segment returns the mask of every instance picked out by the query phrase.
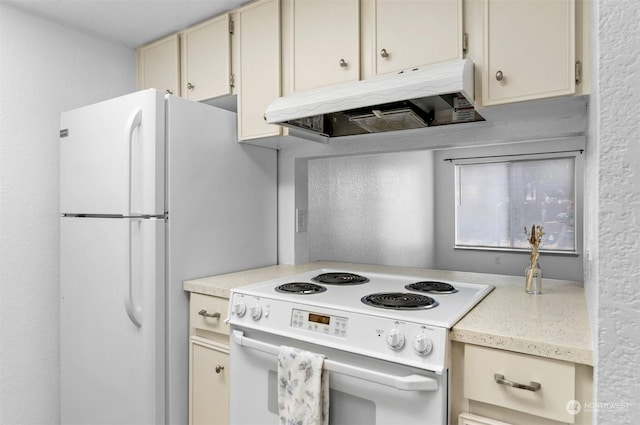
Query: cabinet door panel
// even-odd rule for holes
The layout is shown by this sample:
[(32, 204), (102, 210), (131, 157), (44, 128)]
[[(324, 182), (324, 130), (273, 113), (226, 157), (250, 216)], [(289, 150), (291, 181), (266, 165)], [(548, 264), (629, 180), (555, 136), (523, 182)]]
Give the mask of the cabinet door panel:
[[(375, 27), (376, 34), (375, 61), (377, 74), (391, 72), (422, 65), (461, 58), (462, 10), (461, 0), (376, 0)], [(383, 48), (386, 53), (386, 57), (381, 53)]]
[(294, 0), (293, 7), (293, 17), (294, 91), (300, 91), (347, 81), (359, 79), (359, 5), (358, 0)]
[(575, 61), (575, 7), (573, 0), (487, 0), (485, 14), (485, 55), (486, 73), (484, 79), (484, 104), (488, 105), (555, 96), (575, 93), (574, 67)]
[(191, 345), (191, 424), (227, 424), (229, 420), (228, 412), (229, 408), (228, 386), (229, 360), (228, 348), (218, 347), (199, 341), (195, 338), (191, 338)]
[(153, 88), (171, 94), (180, 95), (180, 68), (179, 39), (178, 35), (173, 35), (150, 45), (137, 49), (138, 83), (138, 90)]
[(230, 77), (231, 70), (230, 49), (229, 15), (226, 14), (189, 29), (183, 33), (182, 58), (183, 67), (182, 90), (183, 96), (191, 100), (198, 101), (231, 94)]
[(240, 83), (238, 101), (238, 132), (240, 140), (270, 136), (276, 136), (281, 134), (281, 126), (267, 124), (263, 117), (268, 104), (281, 95), (280, 62), (280, 0), (268, 0), (252, 4), (238, 11), (238, 23), (240, 51), (239, 69)]

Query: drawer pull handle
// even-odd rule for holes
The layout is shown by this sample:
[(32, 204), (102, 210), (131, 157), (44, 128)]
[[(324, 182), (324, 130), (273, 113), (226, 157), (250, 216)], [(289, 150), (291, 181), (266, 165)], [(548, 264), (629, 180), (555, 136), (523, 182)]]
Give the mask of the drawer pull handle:
[(495, 382), (502, 385), (510, 386), (510, 387), (522, 389), (534, 392), (541, 389), (541, 384), (536, 382), (531, 381), (528, 385), (518, 383), (511, 381), (505, 379), (504, 375), (495, 373), (494, 376)]
[(220, 318), (221, 314), (219, 312), (213, 313), (209, 313), (204, 309), (203, 309), (198, 312), (198, 315), (200, 315), (206, 318), (206, 317), (213, 318)]
[(216, 365), (215, 370), (216, 373), (219, 374), (224, 370), (224, 366), (220, 365)]

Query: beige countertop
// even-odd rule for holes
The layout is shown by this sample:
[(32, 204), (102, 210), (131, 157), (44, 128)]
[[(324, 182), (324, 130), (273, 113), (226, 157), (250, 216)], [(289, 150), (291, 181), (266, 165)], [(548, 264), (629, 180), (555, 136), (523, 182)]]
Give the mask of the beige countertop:
[(354, 271), (404, 274), (419, 277), (477, 283), (489, 283), (495, 285), (495, 289), (480, 303), (454, 326), (450, 333), (452, 341), (457, 341), (583, 364), (592, 365), (592, 354), (591, 337), (584, 289), (580, 282), (547, 279), (543, 279), (543, 295), (529, 295), (524, 292), (524, 277), (424, 269), (327, 262), (317, 262), (300, 265), (279, 265), (185, 281), (182, 288), (186, 291), (227, 298), (233, 288), (315, 269), (326, 268)]

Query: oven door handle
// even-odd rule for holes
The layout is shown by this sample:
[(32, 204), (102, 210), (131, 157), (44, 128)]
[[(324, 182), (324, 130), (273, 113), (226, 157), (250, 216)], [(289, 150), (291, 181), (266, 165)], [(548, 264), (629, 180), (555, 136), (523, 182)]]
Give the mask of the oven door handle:
[[(324, 360), (323, 367), (325, 370), (365, 380), (405, 391), (436, 391), (438, 388), (438, 381), (431, 377), (423, 375), (415, 374), (400, 376), (379, 372), (364, 368), (327, 359)], [(279, 352), (279, 346), (266, 343), (253, 339), (244, 336), (244, 332), (233, 329), (232, 338), (235, 343), (241, 346), (254, 349), (262, 352), (277, 356)]]

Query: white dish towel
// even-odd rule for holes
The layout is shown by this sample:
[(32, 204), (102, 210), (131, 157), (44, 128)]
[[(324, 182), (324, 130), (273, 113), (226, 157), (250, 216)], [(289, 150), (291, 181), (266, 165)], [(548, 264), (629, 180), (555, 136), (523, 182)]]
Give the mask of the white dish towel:
[(282, 345), (279, 350), (278, 361), (278, 400), (280, 425), (328, 425), (329, 419), (329, 391), (328, 372), (323, 371), (324, 356), (322, 355)]

